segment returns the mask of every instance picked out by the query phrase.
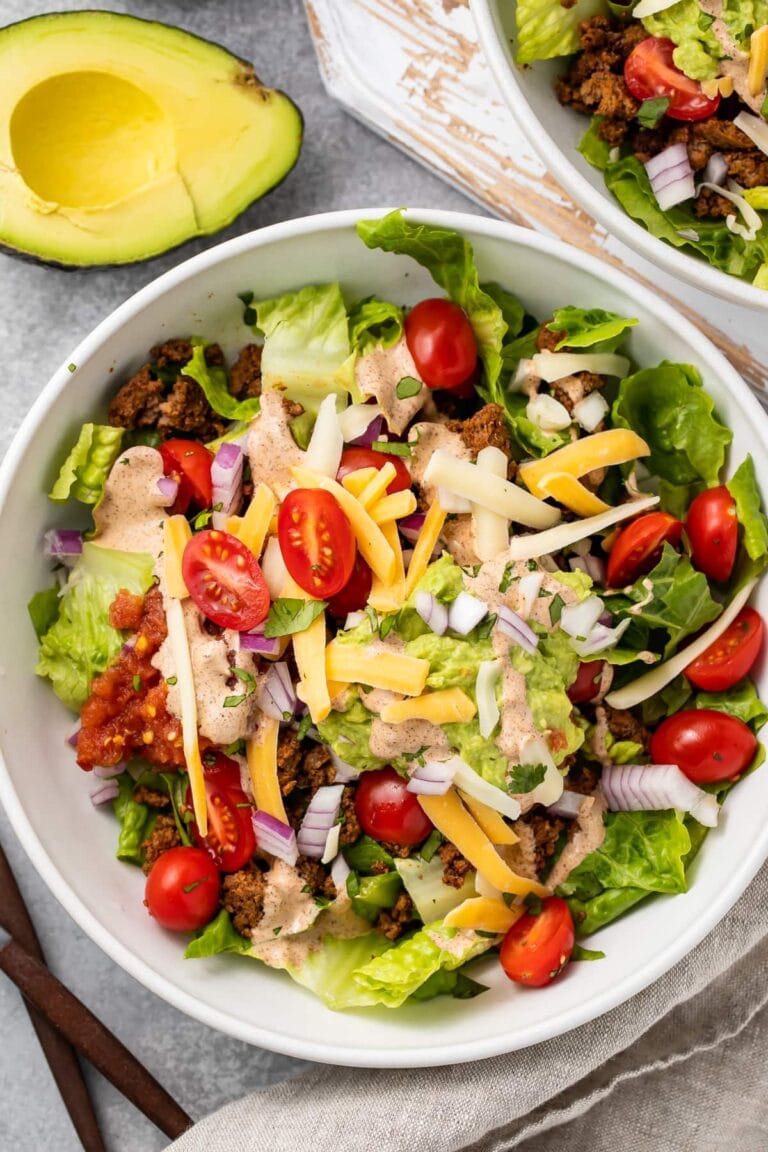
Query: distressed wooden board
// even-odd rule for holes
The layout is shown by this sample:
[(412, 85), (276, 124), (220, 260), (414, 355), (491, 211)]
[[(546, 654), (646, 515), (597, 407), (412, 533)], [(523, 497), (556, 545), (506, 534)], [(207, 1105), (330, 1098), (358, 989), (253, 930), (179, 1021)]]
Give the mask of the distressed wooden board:
[(351, 113), (498, 216), (556, 236), (617, 265), (673, 304), (707, 334), (724, 352), (764, 401), (768, 403), (768, 322), (764, 316), (715, 299), (663, 273), (613, 239), (554, 182), (516, 127), (482, 58), (467, 0), (304, 0), (326, 89)]

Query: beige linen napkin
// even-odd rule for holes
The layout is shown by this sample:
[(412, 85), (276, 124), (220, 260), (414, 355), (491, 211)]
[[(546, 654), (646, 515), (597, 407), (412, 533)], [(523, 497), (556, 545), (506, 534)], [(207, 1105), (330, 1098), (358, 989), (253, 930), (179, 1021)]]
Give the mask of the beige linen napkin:
[(172, 1152), (276, 1152), (499, 1152), (520, 1147), (526, 1152), (617, 1152), (768, 1152), (768, 1066), (764, 1044), (768, 1034), (768, 942), (768, 864), (734, 908), (705, 940), (661, 980), (612, 1012), (561, 1037), (507, 1056), (442, 1069), (375, 1071), (315, 1066), (295, 1079), (244, 1098), (204, 1120), (172, 1146)]

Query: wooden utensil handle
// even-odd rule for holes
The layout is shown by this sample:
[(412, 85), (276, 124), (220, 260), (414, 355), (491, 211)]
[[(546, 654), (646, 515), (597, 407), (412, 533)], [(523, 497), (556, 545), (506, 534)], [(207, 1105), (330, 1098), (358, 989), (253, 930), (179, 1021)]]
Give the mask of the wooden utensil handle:
[(39, 1012), (92, 1064), (129, 1100), (170, 1138), (178, 1137), (191, 1126), (192, 1120), (149, 1072), (107, 1028), (42, 964), (11, 939), (0, 951), (0, 968), (16, 985), (30, 1004)]

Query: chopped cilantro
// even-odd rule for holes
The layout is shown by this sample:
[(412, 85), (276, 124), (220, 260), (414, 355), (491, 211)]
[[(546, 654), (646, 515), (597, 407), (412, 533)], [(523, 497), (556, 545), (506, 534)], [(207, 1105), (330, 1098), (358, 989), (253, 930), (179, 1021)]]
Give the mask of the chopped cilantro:
[(178, 676), (174, 675), (166, 679), (166, 684), (169, 686), (175, 686), (177, 683), (177, 677)]
[(388, 636), (395, 624), (396, 620), (396, 614), (391, 614), (382, 620), (379, 626), (379, 636), (383, 641)]
[(307, 712), (301, 719), (296, 730), (297, 739), (301, 741), (306, 737), (309, 730), (312, 725), (311, 715)]
[(643, 101), (637, 114), (637, 120), (641, 127), (647, 129), (652, 129), (656, 128), (667, 111), (670, 105), (670, 99), (666, 97), (655, 97)]
[(405, 457), (410, 457), (412, 453), (410, 444), (393, 441), (378, 441), (372, 441), (371, 448), (378, 452)]
[(183, 891), (188, 894), (193, 891), (201, 884), (207, 881), (209, 877), (205, 876), (183, 887)]
[(761, 107), (761, 115), (764, 119), (768, 119), (768, 94), (765, 98)]
[(404, 376), (398, 383), (396, 387), (396, 396), (400, 399), (406, 399), (417, 395), (422, 389), (422, 382), (411, 376)]
[(232, 673), (241, 681), (253, 689), (256, 685), (254, 677), (248, 670), (235, 666), (231, 668)]
[(527, 567), (529, 571), (538, 571), (538, 562), (532, 558), (527, 561)]
[(245, 752), (246, 746), (244, 738), (235, 741), (224, 748), (224, 754), (231, 757), (237, 755), (243, 755)]
[(372, 634), (377, 632), (379, 625), (379, 621), (378, 616), (375, 610), (372, 606), (368, 605), (365, 610), (366, 617), (367, 617)]
[(543, 764), (527, 765), (511, 765), (509, 777), (509, 789), (514, 794), (522, 794), (530, 792), (545, 780), (546, 766)]
[(542, 900), (540, 896), (531, 892), (525, 896), (524, 901), (528, 914), (536, 916), (542, 912)]
[(509, 588), (512, 578), (514, 566), (512, 562), (508, 562), (505, 566), (503, 574), (498, 589), (500, 593), (505, 593)]
[(225, 708), (229, 708), (236, 707), (243, 703), (247, 698), (247, 693), (238, 696), (236, 695), (226, 696), (221, 705)]
[(572, 961), (592, 961), (605, 958), (605, 953), (602, 951), (587, 949), (577, 943), (573, 949), (571, 956)]
[(272, 603), (266, 623), (264, 633), (267, 638), (279, 637), (305, 631), (327, 606), (326, 601), (288, 598), (279, 598)]
[(486, 618), (477, 625), (472, 634), (475, 640), (483, 640), (489, 637), (496, 622), (497, 618), (497, 614), (489, 614)]
[(134, 692), (139, 693), (142, 688), (142, 682), (141, 677), (138, 673), (134, 674), (132, 682)]
[(278, 926), (274, 928), (273, 929), (273, 934), (274, 936), (278, 936), (282, 930), (282, 926)]
[(550, 606), (550, 619), (552, 624), (557, 624), (560, 620), (563, 608), (565, 607), (565, 601), (562, 596), (558, 592), (552, 599)]
[(243, 323), (249, 326), (253, 326), (256, 322), (257, 318), (257, 314), (255, 309), (251, 307), (254, 296), (253, 291), (248, 291), (237, 295), (244, 305), (243, 318)]
[(72, 373), (76, 372), (77, 365), (73, 363), (69, 363), (67, 367), (69, 372)]
[(211, 508), (200, 512), (192, 519), (192, 528), (196, 531), (200, 530), (207, 526), (212, 519), (213, 511)]
[(429, 836), (422, 846), (419, 852), (420, 857), (426, 862), (430, 862), (443, 841), (443, 836), (437, 829), (433, 829)]

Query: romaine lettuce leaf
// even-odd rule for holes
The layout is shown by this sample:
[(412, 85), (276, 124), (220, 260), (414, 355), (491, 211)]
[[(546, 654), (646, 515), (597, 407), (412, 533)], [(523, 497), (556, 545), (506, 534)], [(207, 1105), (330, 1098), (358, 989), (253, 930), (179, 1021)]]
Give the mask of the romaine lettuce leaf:
[(224, 953), (248, 954), (252, 946), (251, 941), (237, 933), (232, 924), (230, 914), (223, 908), (215, 918), (196, 934), (195, 938), (190, 942), (184, 954), (186, 959), (202, 958)]
[(503, 399), (503, 403), (512, 435), (522, 451), (536, 458), (541, 458), (571, 442), (567, 429), (559, 432), (545, 432), (533, 421), (528, 418), (527, 413), (528, 396), (521, 393), (507, 393)]
[(578, 144), (577, 149), (592, 166), (600, 171), (605, 171), (611, 161), (612, 145), (599, 135), (599, 126), (605, 117), (599, 116), (592, 116), (589, 126)]
[(694, 699), (691, 705), (698, 709), (712, 709), (730, 714), (751, 725), (756, 732), (768, 721), (768, 709), (758, 696), (754, 683), (749, 677), (746, 677), (727, 691), (716, 693), (699, 692)]
[(761, 497), (757, 484), (754, 465), (751, 455), (747, 456), (726, 485), (736, 504), (737, 517), (743, 530), (743, 545), (750, 559), (754, 561), (763, 560), (768, 554), (768, 521), (763, 511)]
[(27, 609), (39, 642), (43, 637), (52, 626), (58, 618), (60, 607), (59, 584), (55, 584), (48, 589), (35, 593), (28, 602)]
[(336, 282), (318, 286), (308, 286), (299, 291), (256, 303), (257, 323), (265, 338), (262, 356), (262, 381), (264, 389), (278, 389), (311, 411), (316, 411), (323, 398), (330, 393), (343, 394), (354, 387), (347, 313), (340, 287)]
[(105, 482), (113, 464), (120, 452), (124, 433), (123, 429), (109, 426), (86, 423), (82, 427), (77, 441), (68, 455), (49, 494), (51, 500), (58, 503), (73, 498), (90, 505), (96, 505), (103, 494)]
[(565, 334), (556, 347), (556, 351), (565, 347), (572, 348), (583, 348), (601, 345), (600, 351), (614, 351), (621, 342), (627, 329), (638, 324), (638, 319), (627, 318), (601, 309), (583, 309), (572, 306), (568, 306), (555, 310), (552, 321), (546, 325), (551, 332), (561, 332)]
[(214, 412), (226, 419), (237, 421), (248, 421), (260, 411), (260, 401), (258, 397), (252, 397), (239, 401), (229, 390), (226, 369), (220, 366), (207, 365), (205, 354), (205, 342), (198, 339), (192, 339), (193, 353), (191, 360), (182, 368), (182, 373), (197, 382)]
[[(679, 0), (675, 4), (653, 15), (647, 16), (641, 22), (650, 35), (669, 38), (677, 45), (673, 57), (676, 66), (693, 79), (702, 80), (713, 78), (718, 75), (718, 61), (723, 55), (723, 50), (712, 29), (713, 17), (703, 12), (696, 0)], [(738, 0), (740, 6), (746, 0)]]
[(156, 815), (148, 806), (137, 802), (134, 798), (135, 782), (127, 772), (122, 774), (117, 780), (119, 792), (113, 803), (113, 809), (119, 823), (120, 829), (116, 854), (118, 859), (139, 865), (143, 864), (144, 856), (142, 844), (147, 837)]
[(632, 429), (648, 443), (652, 454), (644, 462), (653, 473), (674, 484), (691, 484), (701, 479), (708, 484), (716, 484), (723, 467), (726, 447), (732, 441), (732, 433), (715, 416), (713, 401), (703, 389), (700, 373), (692, 366), (663, 362), (656, 367), (644, 369), (622, 380), (612, 411), (614, 425)]
[(588, 855), (570, 874), (557, 891), (562, 895), (588, 901), (607, 889), (639, 889), (645, 892), (678, 893), (686, 891), (684, 859), (691, 847), (691, 838), (680, 813), (671, 810), (658, 812), (610, 812), (605, 815), (605, 838), (600, 848)]
[(153, 558), (147, 554), (104, 549), (93, 543), (85, 543), (81, 557), (73, 568), (61, 599), (59, 616), (42, 638), (36, 673), (51, 680), (54, 692), (70, 710), (78, 711), (89, 695), (91, 680), (104, 670), (119, 652), (123, 642), (123, 635), (111, 626), (108, 619), (109, 609), (119, 590), (124, 589), (135, 594), (145, 594), (153, 580)]
[(348, 319), (349, 337), (352, 348), (361, 355), (376, 345), (389, 347), (395, 344), (403, 335), (404, 314), (403, 309), (397, 305), (370, 296), (359, 300), (350, 306)]
[(354, 911), (364, 919), (374, 922), (382, 910), (391, 908), (395, 903), (403, 888), (400, 877), (396, 871), (389, 871), (374, 875), (360, 877), (356, 872), (351, 871), (347, 878), (346, 889)]
[(357, 232), (367, 247), (410, 256), (425, 268), (451, 299), (465, 310), (471, 322), (485, 369), (489, 388), (494, 389), (501, 373), (501, 349), (507, 328), (501, 308), (494, 298), (480, 287), (472, 247), (462, 235), (454, 231), (408, 220), (403, 215), (401, 210), (396, 210), (381, 219), (357, 222)]
[(706, 577), (694, 569), (688, 557), (665, 543), (660, 561), (647, 576), (639, 578), (627, 592), (606, 595), (605, 601), (607, 609), (621, 618), (629, 618), (636, 628), (665, 629), (668, 635), (668, 641), (664, 649), (664, 658), (672, 654), (683, 640), (717, 618), (722, 608), (712, 597)]
[(417, 856), (395, 860), (395, 867), (400, 878), (414, 904), (416, 911), (424, 923), (431, 923), (437, 920), (442, 920), (453, 909), (467, 899), (475, 896), (474, 872), (469, 872), (459, 889), (443, 882), (444, 865), (439, 855), (435, 855), (427, 862)]
[(492, 946), (493, 940), (469, 930), (446, 928), (438, 920), (391, 947), (376, 958), (355, 969), (352, 975), (354, 985), (362, 995), (372, 998), (366, 1002), (380, 1004), (394, 1008), (399, 1007), (431, 977), (440, 971), (453, 971)]
[(569, 55), (580, 49), (579, 23), (605, 10), (604, 0), (578, 0), (570, 6), (551, 0), (518, 0), (515, 11), (516, 23), (516, 60), (518, 64), (529, 64), (535, 61)]

